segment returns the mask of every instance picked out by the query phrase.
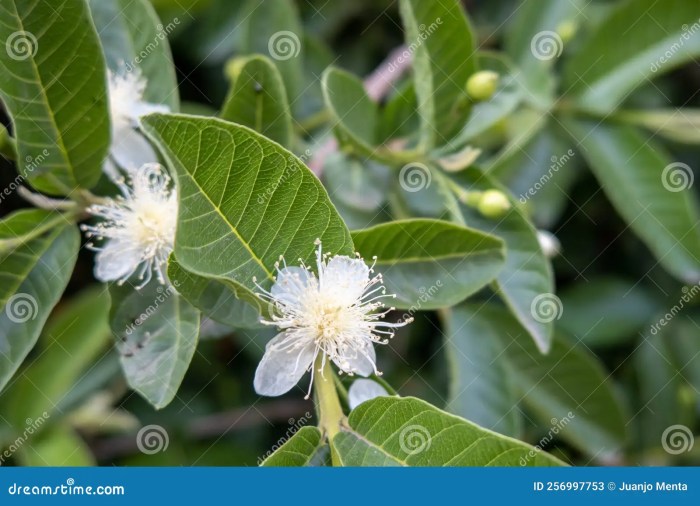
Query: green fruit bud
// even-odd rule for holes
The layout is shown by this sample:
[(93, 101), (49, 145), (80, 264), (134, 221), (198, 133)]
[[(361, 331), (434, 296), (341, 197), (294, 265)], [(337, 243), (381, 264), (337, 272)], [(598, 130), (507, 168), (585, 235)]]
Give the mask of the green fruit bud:
[(563, 43), (565, 44), (572, 40), (576, 34), (578, 30), (578, 25), (575, 21), (571, 20), (567, 20), (559, 24), (556, 29), (556, 32), (560, 37)]
[(482, 215), (491, 218), (497, 218), (503, 216), (511, 207), (510, 202), (504, 193), (498, 190), (492, 190), (494, 189), (483, 192), (477, 208)]
[(496, 91), (498, 84), (499, 76), (496, 72), (490, 71), (480, 71), (470, 76), (466, 84), (466, 90), (468, 94), (473, 100), (482, 101), (490, 99)]

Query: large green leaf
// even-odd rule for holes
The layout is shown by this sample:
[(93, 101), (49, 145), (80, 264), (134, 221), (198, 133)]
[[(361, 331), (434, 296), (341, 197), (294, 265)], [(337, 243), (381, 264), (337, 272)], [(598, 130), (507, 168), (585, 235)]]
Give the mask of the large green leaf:
[(294, 0), (280, 0), (273, 2), (262, 0), (246, 0), (240, 10), (239, 16), (242, 21), (239, 26), (240, 46), (236, 48), (242, 54), (250, 54), (255, 53), (269, 55), (275, 63), (281, 74), (293, 110), (301, 109), (303, 104), (301, 100), (297, 100), (303, 92), (304, 75), (303, 70), (303, 64), (305, 53), (302, 43), (303, 37), (303, 29)]
[(322, 75), (322, 90), (326, 105), (332, 117), (333, 127), (341, 145), (349, 145), (362, 155), (380, 157), (381, 150), (377, 147), (378, 112), (376, 103), (371, 100), (367, 94), (361, 80), (348, 72), (329, 66)]
[(469, 103), (465, 87), (467, 79), (477, 70), (473, 34), (468, 20), (458, 0), (444, 0), (432, 2), (421, 0), (400, 0), (400, 10), (405, 30), (406, 43), (413, 56), (414, 83), (421, 122), (421, 144), (423, 148), (429, 149), (436, 145), (445, 144), (463, 124), (469, 109)]
[[(553, 298), (554, 287), (552, 271), (550, 263), (542, 251), (533, 226), (518, 206), (517, 202), (511, 197), (513, 208), (504, 216), (498, 219), (486, 218), (466, 206), (460, 206), (468, 222), (473, 227), (503, 239), (506, 244), (506, 262), (495, 283), (497, 291), (523, 326), (530, 334), (541, 351), (546, 353), (551, 343), (553, 328), (553, 318), (539, 316), (534, 310), (538, 307), (538, 301)], [(471, 169), (460, 175), (459, 181), (474, 190), (483, 191), (496, 187), (506, 191), (494, 181), (476, 169)]]
[(650, 315), (658, 313), (661, 309), (660, 301), (640, 283), (610, 276), (579, 281), (560, 294), (562, 305), (566, 308), (559, 323), (562, 328), (588, 346), (604, 347), (617, 345), (636, 338), (638, 333), (644, 326), (649, 324)]
[(444, 313), (446, 355), (450, 371), (449, 395), (447, 409), (451, 412), (470, 420), (484, 427), (506, 435), (516, 437), (522, 432), (522, 417), (517, 405), (519, 400), (513, 380), (506, 366), (500, 341), (488, 337), (493, 331), (489, 322), (479, 319), (471, 321), (472, 312), (459, 306)]
[(77, 256), (80, 240), (78, 228), (66, 223), (54, 227), (51, 231), (39, 237), (32, 239), (13, 249), (0, 252), (0, 391), (2, 390), (33, 347), (51, 311), (59, 300), (71, 275)]
[(67, 218), (65, 215), (59, 213), (46, 210), (36, 209), (22, 209), (9, 215), (0, 222), (0, 253), (10, 252), (12, 250), (32, 239), (39, 236), (57, 226), (66, 222)]
[(69, 425), (61, 423), (53, 425), (40, 435), (29, 439), (26, 444), (20, 447), (17, 456), (23, 466), (42, 467), (46, 466), (61, 467), (95, 466), (95, 459), (85, 441)]
[(18, 159), (23, 161), (17, 169), (37, 189), (47, 193), (67, 195), (77, 187), (89, 188), (96, 184), (101, 174), (102, 161), (106, 155), (110, 140), (107, 104), (105, 63), (88, 9), (83, 0), (58, 0), (54, 2), (38, 2), (30, 0), (6, 0), (0, 6), (0, 38), (5, 44), (5, 50), (0, 51), (0, 96), (13, 120), (17, 141)]
[(260, 466), (271, 467), (298, 467), (310, 465), (317, 456), (325, 444), (318, 428), (307, 426), (300, 429), (289, 439), (273, 453), (262, 462)]
[(143, 119), (144, 129), (163, 152), (176, 173), (180, 200), (175, 252), (178, 261), (185, 269), (201, 276), (226, 279), (251, 292), (258, 291), (254, 278), (260, 283), (271, 284), (276, 263), (282, 255), (291, 263), (297, 263), (298, 257), (310, 262), (314, 257), (314, 240), (320, 239), (326, 252), (352, 254), (353, 248), (349, 232), (329, 200), (326, 192), (318, 180), (300, 160), (277, 144), (247, 128), (217, 119), (192, 117), (181, 115), (151, 115)]
[(150, 2), (146, 0), (89, 0), (92, 17), (96, 26), (109, 69), (115, 72), (130, 72), (138, 68), (146, 80), (146, 87), (144, 91), (144, 98), (148, 103), (166, 104), (175, 112), (179, 106), (178, 90), (174, 64), (167, 37), (180, 23), (180, 18), (175, 18), (165, 24), (161, 23)]
[(260, 321), (261, 315), (266, 309), (259, 298), (250, 296), (245, 292), (240, 293), (236, 286), (224, 280), (211, 279), (198, 276), (185, 270), (171, 257), (168, 268), (168, 277), (179, 292), (188, 302), (200, 310), (204, 315), (230, 327), (239, 328), (255, 328), (261, 326)]
[(620, 449), (625, 437), (625, 418), (611, 380), (594, 357), (582, 346), (573, 346), (559, 335), (553, 340), (550, 352), (546, 355), (540, 354), (528, 335), (508, 311), (492, 304), (469, 304), (462, 307), (463, 326), (462, 331), (484, 340), (494, 340), (500, 343), (502, 354), (499, 359), (504, 361), (519, 396), (548, 431), (554, 425), (562, 426), (562, 420), (566, 420), (558, 435), (590, 456), (609, 455)]
[(552, 466), (563, 465), (557, 459), (524, 443), (482, 428), (468, 421), (442, 411), (421, 400), (414, 398), (380, 397), (363, 403), (351, 412), (347, 425), (333, 439), (331, 444), (343, 466), (516, 466), (520, 465), (541, 466)]
[(108, 323), (109, 303), (109, 295), (104, 287), (86, 289), (87, 290), (71, 300), (50, 320), (42, 333), (37, 346), (42, 348), (38, 358), (25, 369), (6, 394), (6, 400), (13, 425), (18, 429), (23, 427), (27, 418), (35, 418), (45, 411), (53, 416), (55, 410), (89, 366), (100, 360), (99, 355), (113, 339)]
[(290, 110), (283, 82), (276, 67), (264, 56), (257, 55), (233, 61), (233, 68), (232, 83), (219, 117), (223, 119), (247, 126), (288, 148), (291, 146), (293, 134)]
[[(565, 87), (576, 99), (580, 105), (588, 109), (606, 113), (620, 104), (632, 90), (655, 76), (665, 73), (697, 57), (700, 53), (700, 38), (692, 31), (700, 18), (700, 3), (686, 0), (629, 0), (624, 2), (601, 24), (579, 48), (575, 57), (567, 63)], [(620, 43), (620, 34), (628, 41), (633, 43)]]
[(352, 237), (357, 251), (367, 259), (376, 257), (377, 270), (382, 273), (387, 290), (397, 296), (390, 304), (403, 309), (426, 310), (452, 306), (483, 287), (494, 279), (504, 264), (505, 259), (503, 241), (493, 236), (445, 221), (425, 219), (415, 219), (392, 222), (353, 232)]
[(140, 290), (135, 290), (130, 286), (111, 286), (112, 308), (110, 318), (111, 331), (117, 336), (123, 371), (129, 385), (158, 409), (165, 407), (173, 400), (188, 368), (196, 348), (199, 332), (199, 312), (181, 297), (173, 286), (163, 286), (153, 281)]
[(700, 230), (697, 226), (699, 218), (697, 202), (690, 189), (693, 175), (689, 166), (673, 162), (663, 149), (631, 127), (584, 122), (566, 121), (566, 127), (580, 144), (581, 151), (604, 191), (618, 212), (667, 270), (678, 278), (687, 282), (697, 282), (700, 278)]

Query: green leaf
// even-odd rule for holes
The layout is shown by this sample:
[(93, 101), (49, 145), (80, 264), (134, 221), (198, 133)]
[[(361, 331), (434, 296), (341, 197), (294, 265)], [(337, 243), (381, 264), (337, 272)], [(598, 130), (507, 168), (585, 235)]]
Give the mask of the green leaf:
[(305, 53), (302, 43), (303, 37), (303, 29), (294, 0), (280, 0), (273, 2), (261, 0), (248, 0), (243, 4), (239, 16), (242, 21), (240, 25), (241, 44), (239, 48), (240, 54), (251, 54), (255, 53), (269, 55), (279, 70), (285, 85), (287, 96), (294, 109), (301, 108), (303, 102), (297, 99), (303, 92), (304, 75), (303, 68)]
[(290, 148), (292, 141), (292, 122), (284, 84), (276, 67), (264, 56), (257, 55), (250, 57), (238, 59), (229, 64), (233, 69), (231, 77), (233, 79), (228, 96), (225, 101), (220, 114), (222, 119), (247, 126), (286, 147)]
[(343, 466), (515, 466), (519, 465), (542, 466), (553, 466), (564, 465), (559, 460), (524, 443), (482, 428), (468, 421), (442, 411), (421, 400), (414, 398), (381, 397), (363, 403), (351, 412), (347, 425), (333, 439), (332, 446)]
[(150, 2), (143, 0), (88, 0), (93, 20), (96, 26), (109, 69), (116, 73), (131, 72), (135, 69), (139, 69), (146, 80), (144, 95), (145, 102), (168, 105), (173, 112), (178, 110), (179, 105), (178, 90), (174, 64), (167, 37), (180, 23), (180, 19), (176, 17), (164, 25), (160, 21)]
[[(554, 293), (554, 285), (551, 264), (542, 251), (533, 226), (518, 206), (514, 198), (510, 197), (513, 208), (504, 216), (496, 220), (487, 218), (464, 205), (460, 207), (470, 226), (503, 239), (506, 245), (506, 263), (496, 279), (495, 286), (499, 295), (509, 307), (518, 320), (530, 334), (541, 352), (545, 352), (549, 349), (552, 337), (553, 327), (552, 320), (537, 318), (533, 314), (533, 306), (541, 296)], [(483, 191), (494, 188), (508, 192), (487, 176), (473, 167), (461, 175), (459, 181), (474, 190)]]
[(310, 262), (315, 257), (314, 240), (320, 237), (325, 251), (337, 254), (352, 254), (353, 247), (349, 232), (329, 200), (326, 192), (318, 180), (300, 160), (280, 146), (247, 128), (217, 119), (191, 117), (180, 115), (149, 115), (142, 120), (146, 132), (161, 149), (176, 173), (180, 200), (175, 256), (184, 269), (201, 276), (225, 279), (252, 293), (259, 291), (253, 279), (263, 284), (271, 284), (275, 266), (281, 256), (296, 264), (298, 257)]
[(315, 427), (306, 426), (301, 428), (279, 448), (277, 449), (261, 463), (261, 466), (270, 467), (300, 467), (310, 465), (324, 446), (320, 430)]
[(266, 310), (258, 297), (251, 297), (244, 290), (239, 296), (236, 286), (227, 282), (198, 276), (185, 270), (171, 257), (168, 267), (168, 276), (173, 285), (187, 301), (201, 311), (206, 316), (216, 321), (235, 328), (256, 328), (261, 327), (260, 320), (261, 316)]
[(413, 219), (392, 222), (353, 232), (352, 237), (357, 251), (367, 259), (377, 257), (376, 265), (378, 272), (382, 273), (387, 291), (396, 295), (391, 304), (398, 308), (427, 310), (452, 306), (480, 289), (493, 280), (503, 266), (505, 260), (503, 241), (493, 236), (445, 221), (425, 219)]
[(630, 227), (651, 251), (665, 269), (678, 278), (687, 282), (697, 282), (700, 278), (700, 231), (697, 226), (699, 218), (697, 202), (690, 190), (693, 175), (689, 167), (672, 161), (663, 149), (631, 127), (595, 123), (566, 121), (565, 126), (580, 146), (580, 150), (610, 201)]
[(111, 341), (112, 335), (108, 324), (109, 304), (109, 295), (103, 286), (88, 289), (65, 304), (48, 323), (39, 340), (40, 354), (22, 373), (6, 394), (6, 400), (14, 427), (19, 428), (23, 426), (26, 418), (35, 418), (45, 411), (53, 416), (57, 407), (86, 370), (95, 362)]
[(27, 162), (18, 165), (19, 172), (37, 189), (45, 193), (67, 195), (77, 187), (89, 188), (96, 184), (101, 174), (101, 166), (110, 142), (105, 63), (88, 9), (83, 0), (61, 0), (54, 2), (34, 2), (27, 0), (8, 0), (0, 5), (0, 40), (6, 41), (6, 50), (0, 51), (0, 96), (12, 118), (17, 141), (18, 159)]
[(560, 294), (563, 307), (566, 308), (558, 325), (587, 346), (601, 347), (614, 346), (636, 338), (638, 333), (649, 321), (649, 315), (658, 313), (661, 309), (659, 302), (647, 289), (638, 283), (611, 276), (609, 277), (594, 278), (576, 283)]
[(22, 209), (9, 215), (0, 222), (0, 253), (9, 252), (14, 249), (32, 239), (37, 237), (50, 230), (56, 226), (66, 222), (68, 218), (63, 214), (46, 210), (34, 209)]
[(491, 304), (480, 305), (470, 304), (463, 307), (464, 326), (462, 331), (486, 339), (499, 341), (503, 353), (500, 359), (505, 361), (506, 366), (520, 397), (533, 414), (547, 430), (567, 419), (566, 424), (557, 435), (591, 456), (609, 455), (620, 449), (625, 437), (625, 418), (613, 388), (612, 381), (594, 356), (581, 346), (573, 346), (566, 340), (558, 336), (553, 340), (550, 352), (546, 355), (541, 354), (515, 319), (504, 309)]
[(621, 111), (616, 115), (618, 119), (643, 127), (652, 132), (675, 142), (700, 145), (700, 109), (685, 107), (681, 109), (667, 109), (635, 110)]
[[(590, 36), (579, 48), (576, 55), (568, 63), (565, 70), (566, 80), (564, 88), (575, 97), (578, 104), (586, 109), (607, 113), (619, 105), (631, 91), (649, 80), (696, 58), (700, 53), (700, 39), (688, 28), (695, 26), (700, 18), (700, 3), (683, 0), (667, 0), (661, 3), (654, 0), (631, 0), (622, 3)], [(620, 43), (620, 34), (624, 34), (625, 40), (635, 42), (628, 44)]]
[(121, 356), (121, 362), (128, 384), (156, 408), (163, 408), (173, 400), (186, 373), (196, 349), (199, 331), (199, 312), (182, 298), (172, 286), (165, 287), (153, 281), (140, 290), (135, 290), (129, 286), (111, 286), (112, 308), (110, 316), (112, 331), (119, 340), (118, 346)]
[(472, 312), (460, 306), (444, 312), (446, 355), (450, 369), (450, 381), (447, 410), (501, 434), (517, 437), (522, 431), (523, 418), (517, 406), (519, 399), (513, 380), (510, 376), (503, 357), (503, 349), (499, 340), (487, 338), (493, 331), (491, 324), (483, 319), (471, 320)]
[(57, 467), (74, 467), (95, 466), (95, 459), (85, 441), (67, 424), (52, 425), (51, 427), (36, 439), (32, 438), (19, 449), (18, 457), (23, 466), (42, 467), (46, 466)]
[(80, 242), (80, 237), (77, 228), (69, 224), (56, 225), (44, 235), (28, 241), (14, 249), (7, 251), (0, 251), (0, 391), (4, 388), (34, 345), (51, 311), (59, 300), (69, 280), (76, 260)]
[(413, 58), (414, 84), (417, 97), (418, 111), (421, 118), (421, 147), (427, 149), (446, 143), (462, 125), (469, 111), (469, 104), (465, 87), (467, 79), (477, 70), (476, 63), (474, 38), (470, 24), (458, 0), (444, 0), (433, 2), (427, 2), (423, 0), (400, 0), (399, 8), (405, 29), (405, 39)]

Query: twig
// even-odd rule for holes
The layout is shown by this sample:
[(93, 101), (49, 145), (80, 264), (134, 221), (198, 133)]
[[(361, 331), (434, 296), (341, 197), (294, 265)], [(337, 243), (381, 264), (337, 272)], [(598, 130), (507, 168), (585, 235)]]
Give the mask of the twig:
[[(410, 66), (412, 59), (405, 46), (400, 46), (390, 52), (387, 58), (368, 76), (364, 79), (364, 86), (368, 96), (374, 101), (378, 101), (388, 94), (395, 82), (399, 80)], [(326, 158), (338, 149), (338, 141), (333, 137), (328, 140), (317, 149), (307, 165), (318, 178), (321, 176)]]

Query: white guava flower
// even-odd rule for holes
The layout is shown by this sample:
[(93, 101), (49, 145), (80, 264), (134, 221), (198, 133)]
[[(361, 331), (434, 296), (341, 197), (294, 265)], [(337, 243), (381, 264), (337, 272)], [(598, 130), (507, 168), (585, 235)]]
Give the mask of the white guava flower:
[(138, 128), (140, 117), (155, 112), (169, 112), (169, 106), (144, 102), (144, 93), (147, 82), (138, 69), (134, 69), (130, 72), (108, 73), (109, 106), (111, 122), (111, 134), (110, 155), (106, 160), (104, 166), (105, 173), (113, 178), (118, 178), (118, 173), (114, 164), (128, 173), (132, 173), (144, 164), (158, 161), (157, 154)]
[(380, 374), (376, 366), (374, 344), (386, 344), (396, 328), (410, 323), (411, 319), (396, 323), (383, 322), (385, 315), (394, 308), (376, 311), (384, 306), (380, 299), (396, 296), (386, 294), (381, 274), (373, 275), (373, 268), (366, 265), (363, 259), (339, 255), (331, 256), (323, 254), (318, 240), (316, 275), (302, 263), (300, 267), (277, 266), (276, 282), (269, 291), (262, 289), (261, 297), (269, 301), (274, 309), (272, 320), (262, 322), (277, 327), (282, 331), (268, 343), (263, 357), (256, 371), (254, 385), (258, 395), (277, 396), (288, 392), (314, 364), (321, 353), (321, 370), (328, 360), (333, 361), (341, 373), (369, 376), (373, 373)]
[(151, 279), (154, 272), (162, 285), (166, 282), (164, 267), (173, 248), (176, 228), (178, 207), (177, 197), (169, 176), (160, 164), (150, 163), (142, 166), (129, 177), (129, 186), (123, 178), (114, 180), (123, 195), (113, 198), (108, 198), (102, 203), (90, 206), (86, 212), (103, 220), (95, 225), (85, 225), (81, 227), (89, 238), (94, 238), (102, 241), (99, 247), (91, 243), (87, 245), (98, 252), (95, 261), (95, 277), (103, 282), (114, 281), (122, 284), (133, 275), (137, 274), (140, 281), (138, 288), (145, 286)]

